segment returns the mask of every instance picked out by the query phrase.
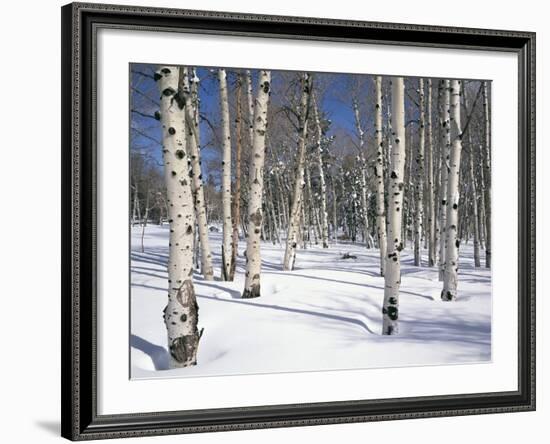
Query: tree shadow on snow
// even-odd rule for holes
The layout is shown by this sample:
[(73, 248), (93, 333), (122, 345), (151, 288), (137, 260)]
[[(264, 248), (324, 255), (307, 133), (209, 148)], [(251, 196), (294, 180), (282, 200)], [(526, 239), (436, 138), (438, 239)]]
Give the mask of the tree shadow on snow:
[[(379, 290), (384, 291), (384, 288), (364, 282), (353, 282), (321, 277), (307, 275), (297, 274), (291, 272), (291, 274), (287, 274), (287, 276), (292, 277), (292, 276), (297, 277), (330, 282), (341, 284), (358, 286), (362, 288), (371, 288)], [(418, 293), (403, 289), (400, 289), (400, 293), (416, 296), (425, 299), (432, 301), (433, 299), (431, 296)], [(275, 273), (278, 274), (283, 275), (286, 273)]]
[[(270, 309), (292, 313), (318, 317), (332, 320), (354, 324), (362, 328), (371, 334), (375, 334), (365, 323), (360, 320), (348, 317), (313, 311), (296, 308), (288, 307), (259, 303), (254, 300), (223, 299), (213, 296), (197, 295), (197, 297), (223, 302), (241, 304), (261, 308)], [(223, 288), (224, 292), (229, 290)]]
[(131, 347), (141, 351), (150, 357), (153, 363), (154, 367), (156, 371), (163, 370), (167, 370), (169, 366), (169, 358), (167, 350), (164, 347), (156, 345), (138, 336), (131, 334), (130, 339), (130, 345)]
[[(234, 299), (241, 299), (241, 294), (238, 290), (234, 290), (230, 288), (227, 288), (223, 286), (214, 284), (210, 281), (198, 280), (200, 281), (196, 281), (196, 285), (204, 286), (212, 288), (228, 293)], [(203, 296), (197, 295), (201, 298)], [(214, 298), (217, 299), (219, 298)]]

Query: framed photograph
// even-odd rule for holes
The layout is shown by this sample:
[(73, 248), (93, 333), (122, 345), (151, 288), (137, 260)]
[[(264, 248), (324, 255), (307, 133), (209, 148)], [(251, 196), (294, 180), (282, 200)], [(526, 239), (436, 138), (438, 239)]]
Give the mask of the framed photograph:
[(107, 5), (73, 3), (62, 7), (62, 436), (77, 440), (535, 410), (535, 33)]

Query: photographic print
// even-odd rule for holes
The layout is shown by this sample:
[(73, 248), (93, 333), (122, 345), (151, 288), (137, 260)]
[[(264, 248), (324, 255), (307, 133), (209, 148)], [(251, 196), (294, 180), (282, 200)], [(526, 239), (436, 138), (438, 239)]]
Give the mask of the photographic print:
[(535, 410), (535, 249), (535, 150), (536, 36), (532, 32), (189, 10), (75, 3), (62, 7), (62, 245), (61, 364), (62, 436), (72, 440), (115, 438), (527, 411)]
[(130, 64), (130, 160), (131, 378), (203, 376), (476, 363), (491, 361), (491, 165), (490, 158), (491, 84), (488, 80), (424, 78), (341, 73), (301, 72), (143, 64)]

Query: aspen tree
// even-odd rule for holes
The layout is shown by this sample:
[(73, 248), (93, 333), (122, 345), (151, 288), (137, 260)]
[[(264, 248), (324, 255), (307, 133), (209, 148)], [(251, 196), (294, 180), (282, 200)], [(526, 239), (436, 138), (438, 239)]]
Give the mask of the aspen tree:
[(374, 170), (376, 185), (376, 208), (377, 232), (378, 244), (380, 252), (380, 275), (384, 276), (387, 246), (386, 229), (386, 219), (384, 189), (384, 152), (383, 139), (382, 116), (382, 76), (376, 76), (375, 81), (376, 95), (375, 114), (375, 132), (377, 155)]
[(485, 220), (485, 227), (486, 233), (485, 242), (486, 264), (486, 268), (491, 268), (491, 171), (490, 167), (491, 161), (491, 148), (490, 125), (488, 86), (488, 81), (484, 81), (482, 90), (483, 96), (483, 104), (485, 128), (483, 165), (484, 173), (484, 198)]
[(457, 295), (458, 275), (458, 252), (459, 248), (458, 227), (459, 189), (460, 166), (462, 143), (462, 133), (460, 108), (461, 80), (452, 80), (450, 85), (450, 126), (451, 148), (449, 160), (449, 167), (447, 189), (447, 198), (448, 202), (447, 209), (446, 248), (444, 281), (443, 288), (441, 295), (442, 300), (447, 301), (455, 300)]
[(449, 80), (440, 80), (440, 90), (442, 99), (440, 102), (440, 114), (439, 118), (440, 128), (441, 168), (440, 195), (439, 201), (440, 209), (440, 240), (439, 263), (439, 280), (443, 281), (445, 272), (446, 256), (447, 203), (448, 199), (447, 194), (447, 190), (449, 163), (449, 156), (451, 140), (450, 129), (450, 84)]
[(253, 148), (250, 156), (249, 189), (248, 218), (249, 222), (246, 255), (245, 287), (241, 298), (253, 298), (261, 296), (260, 283), (261, 261), (260, 241), (263, 219), (262, 206), (263, 184), (263, 174), (265, 154), (265, 139), (267, 128), (267, 119), (268, 107), (271, 84), (271, 72), (263, 70), (260, 74), (260, 81), (254, 108), (253, 131)]
[[(471, 191), (470, 194), (472, 198), (473, 224), (474, 248), (474, 267), (480, 267), (479, 223), (478, 214), (478, 194), (476, 184), (476, 180), (474, 172), (474, 148), (473, 148), (471, 131), (467, 131), (468, 153), (468, 160), (469, 186)], [(464, 90), (464, 98), (465, 108), (468, 109), (467, 93)]]
[(302, 91), (301, 95), (299, 124), (298, 133), (298, 146), (296, 179), (295, 180), (292, 205), (290, 215), (284, 259), (283, 264), (283, 270), (290, 271), (294, 266), (300, 228), (303, 187), (305, 186), (304, 173), (307, 133), (311, 86), (311, 78), (308, 73), (304, 73), (301, 80), (301, 85)]
[(389, 240), (386, 261), (384, 297), (382, 313), (383, 313), (383, 320), (382, 335), (393, 335), (398, 334), (398, 321), (399, 291), (401, 279), (400, 272), (400, 253), (403, 248), (401, 235), (404, 177), (406, 145), (405, 132), (404, 82), (402, 77), (391, 78), (392, 92), (392, 131), (393, 139), (390, 163), (389, 197), (388, 210), (388, 236)]
[(426, 136), (428, 144), (427, 151), (428, 151), (427, 158), (428, 170), (427, 174), (428, 186), (427, 192), (428, 206), (428, 231), (428, 266), (432, 268), (435, 264), (436, 251), (435, 224), (434, 185), (434, 166), (433, 159), (434, 153), (432, 127), (432, 80), (427, 78), (427, 111), (426, 132)]
[(223, 280), (230, 280), (231, 270), (232, 232), (231, 201), (231, 142), (229, 112), (227, 84), (227, 77), (225, 69), (218, 69), (218, 76), (220, 91), (221, 118), (222, 134), (222, 197), (223, 219), (222, 256), (222, 271), (221, 275)]
[(359, 108), (357, 100), (353, 99), (353, 110), (354, 112), (356, 129), (359, 137), (359, 158), (361, 166), (361, 173), (359, 178), (361, 185), (361, 204), (363, 208), (363, 226), (364, 232), (363, 236), (365, 241), (366, 247), (370, 249), (369, 234), (367, 204), (367, 185), (366, 176), (365, 145), (365, 133), (362, 127), (360, 116)]
[(231, 260), (230, 267), (229, 280), (233, 280), (235, 274), (237, 255), (239, 236), (240, 209), (241, 191), (241, 164), (242, 142), (242, 107), (241, 103), (242, 89), (242, 75), (238, 74), (237, 78), (236, 101), (236, 116), (235, 120), (236, 126), (235, 130), (236, 136), (236, 151), (235, 155), (236, 159), (235, 172), (235, 184), (233, 200), (233, 221), (232, 244)]
[(161, 96), (159, 117), (161, 122), (162, 134), (164, 173), (167, 191), (168, 213), (170, 228), (168, 270), (168, 302), (165, 308), (163, 317), (167, 330), (170, 368), (185, 367), (196, 364), (199, 341), (203, 331), (198, 332), (198, 308), (193, 283), (193, 264), (192, 251), (194, 218), (193, 213), (193, 197), (189, 179), (188, 156), (186, 142), (185, 117), (183, 102), (178, 95), (178, 87), (180, 72), (177, 66), (163, 66), (155, 74)]
[(425, 134), (424, 83), (424, 79), (420, 78), (419, 81), (419, 112), (420, 116), (419, 121), (419, 142), (415, 160), (416, 166), (416, 183), (415, 185), (416, 191), (415, 195), (416, 199), (415, 217), (414, 226), (415, 231), (414, 242), (414, 263), (417, 267), (421, 265), (421, 244), (423, 217), (423, 191), (424, 169)]
[(328, 248), (328, 224), (327, 201), (327, 197), (325, 177), (323, 167), (322, 154), (322, 131), (317, 103), (313, 94), (314, 116), (317, 133), (316, 149), (318, 173), (321, 192), (320, 201), (321, 206), (320, 211), (321, 236), (323, 248)]
[(198, 92), (197, 92), (199, 79), (194, 69), (190, 80), (187, 68), (180, 68), (179, 95), (183, 100), (186, 126), (188, 155), (191, 167), (190, 172), (197, 226), (201, 252), (201, 272), (206, 281), (214, 280), (213, 272), (212, 261), (209, 239), (206, 209), (206, 203), (202, 178), (200, 151), (199, 123), (198, 116), (199, 113)]

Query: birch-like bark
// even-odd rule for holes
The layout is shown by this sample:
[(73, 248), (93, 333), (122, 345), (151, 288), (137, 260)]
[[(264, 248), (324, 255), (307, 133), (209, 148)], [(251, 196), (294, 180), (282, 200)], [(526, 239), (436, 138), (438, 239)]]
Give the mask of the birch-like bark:
[(253, 147), (254, 129), (254, 104), (253, 93), (252, 76), (250, 70), (246, 70), (245, 75), (246, 86), (247, 100), (248, 114), (248, 118), (249, 126), (248, 124), (249, 143), (251, 148)]
[(485, 249), (484, 245), (486, 241), (486, 229), (485, 194), (484, 161), (483, 163), (484, 155), (484, 149), (482, 145), (479, 145), (478, 154), (476, 158), (476, 162), (478, 162), (478, 170), (477, 168), (478, 176), (478, 186), (480, 195), (479, 202), (479, 216), (478, 214), (480, 233), (480, 244), (481, 248)]
[(271, 181), (267, 181), (265, 185), (266, 191), (267, 200), (266, 204), (270, 213), (270, 216), (272, 220), (272, 225), (274, 238), (272, 240), (273, 244), (275, 244), (275, 241), (280, 244), (280, 223), (275, 214), (275, 207), (274, 202), (276, 201), (272, 190), (273, 185)]
[(133, 202), (132, 214), (131, 225), (133, 226), (139, 221), (141, 220), (141, 214), (139, 206), (138, 189), (137, 181), (136, 184), (130, 187), (134, 190), (133, 197), (134, 195)]
[(233, 222), (232, 245), (229, 280), (233, 281), (235, 273), (239, 236), (240, 211), (241, 175), (242, 132), (242, 107), (241, 103), (242, 81), (242, 77), (240, 73), (237, 77), (236, 102), (236, 116), (235, 120), (236, 126), (235, 130), (236, 136), (236, 147), (235, 184), (233, 200)]
[(426, 128), (427, 148), (428, 152), (427, 157), (428, 170), (427, 174), (428, 186), (427, 194), (428, 206), (428, 261), (428, 266), (432, 268), (435, 264), (436, 253), (435, 222), (434, 187), (433, 179), (434, 179), (433, 149), (432, 118), (432, 79), (427, 79), (427, 113)]
[(389, 240), (386, 261), (384, 297), (382, 313), (383, 319), (382, 335), (394, 335), (398, 333), (398, 321), (399, 291), (401, 279), (400, 272), (400, 253), (403, 248), (401, 234), (405, 160), (406, 146), (405, 131), (404, 82), (402, 77), (398, 77), (391, 80), (392, 88), (392, 120), (393, 140), (390, 164), (389, 197), (388, 212), (388, 234)]
[(462, 133), (460, 109), (461, 80), (452, 80), (450, 88), (450, 119), (451, 139), (452, 143), (449, 162), (449, 168), (447, 190), (447, 196), (448, 200), (447, 211), (446, 246), (445, 269), (443, 289), (441, 293), (442, 300), (447, 301), (455, 300), (457, 295), (458, 277), (458, 263), (459, 241), (457, 229), (458, 225), (459, 190), (460, 165), (462, 145)]
[(361, 172), (360, 176), (361, 190), (361, 203), (363, 210), (363, 227), (364, 231), (363, 236), (367, 248), (370, 248), (367, 205), (367, 193), (366, 176), (365, 145), (365, 133), (362, 127), (357, 100), (354, 99), (352, 104), (355, 118), (356, 129), (359, 137), (359, 150), (361, 162)]
[(211, 253), (209, 240), (207, 216), (206, 211), (206, 203), (202, 179), (200, 152), (199, 121), (198, 120), (199, 109), (198, 98), (198, 84), (199, 80), (194, 70), (192, 71), (193, 75), (189, 80), (187, 68), (180, 68), (179, 97), (183, 98), (183, 103), (185, 114), (188, 156), (191, 168), (190, 173), (198, 231), (201, 253), (201, 271), (205, 280), (209, 281), (214, 279)]
[(380, 275), (384, 277), (387, 247), (386, 226), (385, 198), (384, 197), (384, 153), (383, 138), (382, 115), (382, 76), (376, 76), (375, 81), (376, 95), (375, 114), (375, 134), (377, 150), (377, 156), (374, 169), (376, 184), (376, 208), (378, 244), (380, 252)]
[(162, 129), (164, 173), (167, 190), (168, 214), (170, 226), (168, 272), (168, 301), (163, 317), (167, 330), (170, 368), (185, 367), (196, 364), (199, 340), (203, 332), (198, 332), (198, 308), (193, 283), (193, 264), (192, 251), (194, 218), (193, 213), (193, 198), (189, 179), (188, 156), (186, 142), (185, 117), (183, 102), (178, 95), (179, 68), (174, 66), (164, 66), (157, 71), (155, 75), (161, 95), (160, 118)]
[(309, 108), (311, 89), (311, 79), (309, 73), (304, 73), (301, 82), (302, 89), (300, 110), (299, 127), (298, 131), (299, 135), (298, 142), (297, 166), (296, 177), (294, 187), (293, 198), (287, 235), (286, 245), (283, 266), (283, 270), (290, 271), (294, 268), (301, 218), (301, 208), (303, 189), (305, 184), (304, 175), (306, 144)]
[[(478, 206), (478, 195), (474, 171), (474, 148), (472, 142), (471, 131), (467, 131), (469, 170), (469, 184), (471, 192), (470, 194), (472, 199), (472, 208), (474, 247), (474, 263), (475, 267), (480, 267), (480, 254), (479, 229)], [(467, 97), (464, 91), (464, 98), (465, 108), (469, 109)]]
[(486, 236), (485, 241), (486, 263), (486, 268), (491, 268), (491, 148), (490, 125), (488, 86), (488, 81), (483, 81), (483, 105), (485, 126), (484, 151), (484, 170), (485, 188), (484, 196), (485, 224)]
[(313, 94), (314, 116), (317, 133), (317, 141), (316, 145), (317, 163), (319, 178), (319, 182), (321, 191), (320, 202), (321, 207), (320, 212), (321, 236), (323, 248), (328, 248), (328, 224), (327, 201), (326, 183), (323, 166), (322, 155), (322, 131), (317, 103)]
[(222, 250), (222, 272), (221, 274), (222, 280), (231, 280), (231, 262), (232, 240), (231, 194), (231, 142), (229, 112), (227, 84), (227, 77), (225, 69), (218, 69), (218, 77), (220, 88), (221, 121), (222, 131), (222, 193), (223, 225)]
[(442, 99), (440, 102), (440, 115), (439, 119), (440, 125), (441, 171), (440, 169), (441, 177), (439, 202), (440, 208), (440, 240), (439, 263), (439, 280), (443, 282), (445, 273), (446, 255), (447, 203), (448, 199), (447, 197), (449, 162), (449, 156), (451, 139), (450, 130), (450, 84), (449, 80), (441, 80), (440, 84)]
[(415, 183), (416, 190), (415, 197), (416, 197), (415, 220), (414, 224), (415, 229), (414, 250), (414, 263), (417, 267), (421, 265), (421, 244), (423, 217), (423, 200), (424, 162), (425, 140), (425, 113), (424, 104), (425, 100), (424, 95), (424, 79), (420, 77), (419, 82), (419, 140), (418, 149), (416, 155), (416, 185)]
[(260, 81), (254, 109), (253, 130), (253, 148), (250, 155), (248, 218), (249, 222), (246, 255), (245, 287), (241, 298), (255, 298), (261, 295), (260, 281), (261, 263), (260, 241), (263, 217), (262, 210), (263, 176), (265, 153), (265, 138), (267, 127), (267, 119), (269, 96), (271, 85), (271, 72), (266, 70), (260, 72)]

